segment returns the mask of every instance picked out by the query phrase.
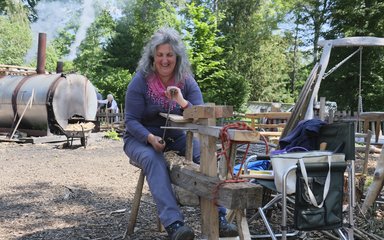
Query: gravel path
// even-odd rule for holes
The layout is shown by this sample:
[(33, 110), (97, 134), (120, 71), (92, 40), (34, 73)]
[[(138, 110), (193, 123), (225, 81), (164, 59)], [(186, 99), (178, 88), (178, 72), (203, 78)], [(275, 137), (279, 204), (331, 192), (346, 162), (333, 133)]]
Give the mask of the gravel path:
[[(0, 143), (0, 239), (119, 239), (123, 235), (127, 222), (123, 213), (113, 211), (129, 208), (139, 174), (138, 169), (130, 165), (127, 158), (122, 150), (123, 142), (106, 139), (99, 133), (91, 135), (86, 149), (80, 147), (79, 142), (74, 142), (74, 147), (70, 149), (61, 149), (62, 144), (28, 144)], [(165, 234), (156, 232), (156, 220), (155, 216), (156, 210), (146, 185), (145, 185), (143, 202), (140, 214), (138, 226), (143, 229), (138, 229), (136, 239), (165, 239)]]
[[(84, 148), (80, 146), (80, 141), (75, 141), (72, 148), (62, 148), (63, 143), (41, 144), (30, 144), (0, 143), (0, 240), (18, 240), (57, 239), (74, 240), (91, 239), (95, 240), (108, 239), (121, 239), (127, 224), (126, 212), (129, 212), (139, 173), (138, 169), (130, 164), (122, 149), (123, 141), (115, 141), (103, 138), (103, 133), (92, 133), (88, 140), (88, 147)], [(168, 239), (166, 233), (157, 231), (156, 214), (156, 207), (145, 183), (141, 206), (136, 230), (131, 239)], [(193, 227), (199, 239), (200, 233), (199, 209), (194, 207), (182, 207), (187, 223)], [(258, 222), (251, 225), (251, 231), (258, 231), (262, 224)], [(276, 212), (273, 217), (280, 214)]]

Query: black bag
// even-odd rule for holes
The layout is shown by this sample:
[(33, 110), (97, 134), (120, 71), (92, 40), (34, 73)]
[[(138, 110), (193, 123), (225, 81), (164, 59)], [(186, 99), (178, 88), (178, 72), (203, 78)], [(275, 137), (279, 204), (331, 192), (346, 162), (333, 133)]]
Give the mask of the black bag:
[[(343, 190), (344, 182), (344, 172), (346, 168), (346, 163), (342, 162), (338, 162), (336, 163), (332, 163), (331, 168), (331, 177), (329, 191), (325, 199), (323, 206), (320, 208), (313, 206), (309, 198), (306, 185), (299, 166), (296, 171), (296, 189), (295, 200), (294, 223), (296, 229), (301, 230), (327, 230), (336, 229), (342, 227), (343, 218), (342, 217)], [(311, 163), (309, 164), (305, 164), (307, 172), (310, 187), (318, 203), (320, 203), (323, 199), (324, 186), (328, 171), (328, 163)]]

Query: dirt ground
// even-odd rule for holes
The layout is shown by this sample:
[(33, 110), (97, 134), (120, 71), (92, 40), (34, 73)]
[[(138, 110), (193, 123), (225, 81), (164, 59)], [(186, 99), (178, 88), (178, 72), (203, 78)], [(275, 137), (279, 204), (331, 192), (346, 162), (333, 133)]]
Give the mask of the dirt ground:
[[(87, 148), (81, 147), (79, 141), (75, 141), (73, 148), (62, 148), (62, 143), (34, 144), (0, 143), (0, 240), (43, 239), (91, 239), (95, 240), (108, 239), (121, 239), (127, 224), (127, 217), (139, 174), (139, 170), (131, 165), (123, 151), (123, 142), (103, 138), (103, 133), (94, 133), (89, 136)], [(143, 199), (136, 230), (131, 239), (168, 239), (166, 233), (157, 231), (156, 218), (156, 208), (145, 184)], [(182, 207), (187, 223), (193, 227), (199, 239), (200, 233), (199, 220), (200, 216), (198, 208), (190, 207)], [(251, 224), (251, 231), (258, 231), (259, 224)]]

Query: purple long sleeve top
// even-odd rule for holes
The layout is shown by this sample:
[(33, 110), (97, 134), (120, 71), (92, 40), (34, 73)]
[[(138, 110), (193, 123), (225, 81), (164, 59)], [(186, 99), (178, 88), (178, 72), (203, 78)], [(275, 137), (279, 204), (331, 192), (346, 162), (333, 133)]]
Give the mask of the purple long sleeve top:
[[(162, 137), (163, 131), (160, 127), (165, 125), (166, 119), (158, 114), (161, 112), (167, 113), (169, 104), (171, 104), (171, 109), (170, 113), (175, 114), (182, 115), (183, 109), (175, 101), (171, 101), (165, 96), (164, 92), (166, 88), (159, 79), (153, 76), (146, 79), (142, 73), (138, 72), (133, 78), (127, 88), (125, 99), (125, 121), (126, 131), (124, 138), (134, 137), (139, 141), (145, 143), (147, 142), (147, 138), (150, 133)], [(199, 87), (194, 79), (190, 76), (185, 79), (182, 83), (174, 84), (170, 84), (180, 88), (184, 98), (188, 101), (188, 107), (195, 105), (199, 105), (203, 104), (203, 98)], [(182, 131), (176, 130), (166, 130), (166, 137), (175, 137), (182, 133)]]

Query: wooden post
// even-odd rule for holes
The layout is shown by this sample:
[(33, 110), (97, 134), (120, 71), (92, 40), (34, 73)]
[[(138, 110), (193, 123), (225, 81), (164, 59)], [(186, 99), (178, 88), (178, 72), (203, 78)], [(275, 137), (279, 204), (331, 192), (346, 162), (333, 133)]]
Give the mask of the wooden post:
[(140, 201), (141, 199), (145, 176), (143, 170), (140, 170), (140, 173), (138, 181), (135, 192), (134, 198), (132, 202), (131, 214), (130, 214), (128, 222), (128, 226), (125, 233), (124, 232), (123, 240), (128, 240), (130, 235), (134, 234), (134, 227), (135, 227), (139, 209), (140, 205)]
[(251, 235), (250, 233), (248, 224), (245, 213), (245, 210), (240, 209), (236, 209), (235, 211), (236, 217), (236, 221), (238, 226), (239, 238), (242, 240), (251, 240)]
[[(219, 227), (218, 216), (218, 210), (213, 201), (203, 198), (202, 197), (200, 201), (201, 207), (201, 221), (202, 233), (203, 237), (210, 239), (219, 239), (219, 232), (218, 225)], [(200, 159), (200, 172), (208, 176), (217, 176), (217, 171), (216, 148), (216, 137), (208, 136), (200, 133), (201, 154)], [(212, 126), (216, 125), (214, 115), (213, 118), (206, 119), (202, 119), (201, 123), (205, 125)]]
[[(237, 145), (238, 144), (234, 143), (231, 145), (230, 152), (230, 159), (232, 168), (232, 170), (235, 164), (237, 149)], [(230, 173), (227, 168), (227, 179), (232, 179), (232, 176), (230, 176)], [(226, 162), (225, 164), (227, 164)], [(240, 170), (241, 172), (241, 169)]]
[(372, 206), (383, 188), (384, 182), (384, 144), (381, 149), (381, 152), (380, 157), (377, 161), (376, 167), (375, 169), (373, 181), (369, 187), (367, 191), (366, 197), (364, 201), (362, 206), (362, 210), (363, 214), (367, 213), (368, 209)]
[(191, 131), (186, 131), (186, 144), (185, 159), (187, 163), (191, 163), (193, 160), (193, 132)]
[(324, 121), (325, 119), (325, 99), (327, 98), (323, 97), (320, 97), (320, 103), (319, 116), (320, 120)]
[(329, 116), (328, 123), (330, 124), (334, 122), (334, 114), (335, 114), (332, 108), (331, 110), (330, 108), (329, 112)]

